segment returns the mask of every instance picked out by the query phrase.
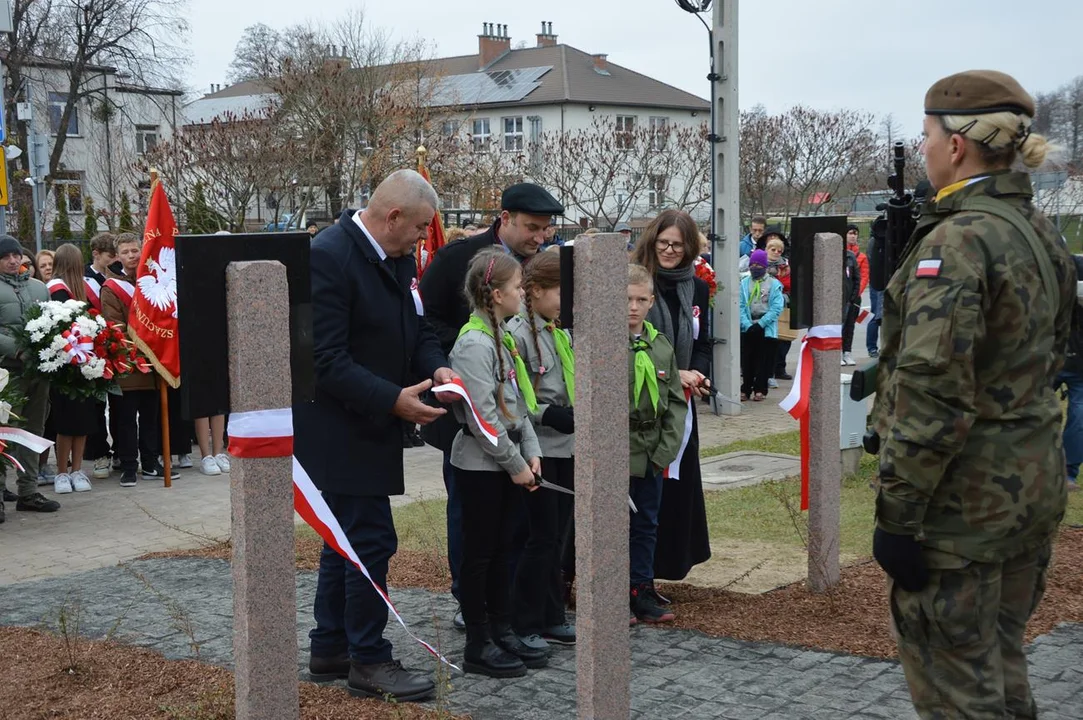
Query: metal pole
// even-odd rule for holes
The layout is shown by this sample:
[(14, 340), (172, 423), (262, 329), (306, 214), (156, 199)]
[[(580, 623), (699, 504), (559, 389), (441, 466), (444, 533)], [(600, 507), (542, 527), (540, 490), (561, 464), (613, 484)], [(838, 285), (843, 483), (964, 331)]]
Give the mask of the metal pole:
[(713, 207), (712, 225), (716, 234), (712, 241), (712, 256), (720, 287), (716, 296), (712, 327), (714, 384), (722, 397), (730, 401), (715, 402), (715, 414), (737, 415), (742, 411), (739, 403), (740, 361), (738, 248), (740, 236), (739, 197), (739, 115), (738, 92), (738, 0), (716, 0), (713, 10), (713, 75), (718, 78), (713, 82), (712, 105)]
[(1072, 162), (1077, 164), (1081, 161), (1078, 148), (1081, 103), (1077, 101), (1073, 105), (1074, 114), (1073, 121), (1072, 159)]
[(42, 250), (42, 245), (41, 210), (39, 207), (39, 200), (40, 196), (39, 181), (34, 177), (32, 188), (32, 201), (34, 209), (35, 235), (35, 254)]

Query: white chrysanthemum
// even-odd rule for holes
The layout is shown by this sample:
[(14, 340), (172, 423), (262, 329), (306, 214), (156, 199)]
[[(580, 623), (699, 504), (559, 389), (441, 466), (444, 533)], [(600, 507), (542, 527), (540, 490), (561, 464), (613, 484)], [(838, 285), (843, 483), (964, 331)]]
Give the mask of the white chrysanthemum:
[(82, 365), (80, 369), (83, 376), (91, 380), (99, 379), (103, 377), (105, 364), (100, 358), (94, 358)]
[(45, 333), (40, 331), (36, 331), (31, 333), (30, 338), (33, 343), (40, 343), (45, 337)]

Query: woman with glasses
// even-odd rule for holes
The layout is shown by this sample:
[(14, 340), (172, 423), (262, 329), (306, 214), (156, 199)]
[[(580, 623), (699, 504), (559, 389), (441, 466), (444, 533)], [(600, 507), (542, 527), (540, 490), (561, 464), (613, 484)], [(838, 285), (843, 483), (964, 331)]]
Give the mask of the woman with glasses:
[[(690, 405), (683, 452), (671, 467), (654, 469), (667, 477), (663, 483), (658, 525), (655, 561), (655, 578), (675, 581), (684, 579), (692, 567), (711, 557), (699, 461), (698, 424), (695, 411), (696, 399), (709, 395), (711, 350), (708, 322), (710, 313), (708, 284), (694, 275), (694, 263), (699, 249), (699, 229), (691, 216), (682, 211), (668, 210), (661, 213), (643, 232), (635, 246), (632, 262), (646, 267), (653, 277), (657, 301), (646, 318), (654, 328), (665, 335), (675, 348), (681, 381)], [(668, 601), (655, 593), (657, 601), (665, 605)]]

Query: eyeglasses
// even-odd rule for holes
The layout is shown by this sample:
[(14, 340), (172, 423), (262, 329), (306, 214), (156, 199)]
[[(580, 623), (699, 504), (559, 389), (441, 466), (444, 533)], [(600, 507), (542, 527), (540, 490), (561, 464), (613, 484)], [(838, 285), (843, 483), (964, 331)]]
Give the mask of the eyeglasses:
[(663, 240), (656, 240), (656, 248), (659, 252), (663, 252), (670, 250), (675, 253), (683, 253), (685, 250), (685, 244), (681, 242), (676, 243)]

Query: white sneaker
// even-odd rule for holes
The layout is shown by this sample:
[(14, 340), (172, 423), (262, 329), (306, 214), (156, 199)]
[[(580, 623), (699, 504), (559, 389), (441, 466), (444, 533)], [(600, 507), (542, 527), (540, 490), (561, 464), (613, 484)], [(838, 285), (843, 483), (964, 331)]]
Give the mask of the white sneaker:
[(71, 474), (71, 484), (75, 492), (83, 492), (90, 491), (92, 487), (90, 480), (82, 470), (78, 470)]
[(92, 473), (95, 479), (106, 479), (110, 476), (111, 470), (111, 462), (110, 457), (107, 456), (96, 459)]
[(39, 468), (39, 471), (37, 484), (41, 486), (53, 484), (57, 474), (56, 466), (47, 464)]
[(56, 476), (54, 480), (54, 492), (57, 494), (67, 494), (73, 492), (72, 479), (70, 475), (66, 473), (61, 473)]
[(214, 459), (222, 473), (229, 473), (231, 469), (230, 459), (227, 454), (221, 453), (216, 455)]
[(845, 352), (847, 353), (843, 353), (843, 365), (856, 366), (856, 362), (850, 352)]
[(182, 454), (175, 457), (177, 457), (176, 467), (182, 469), (193, 468), (193, 463), (190, 454)]
[(200, 472), (205, 475), (212, 476), (216, 476), (221, 474), (221, 471), (216, 460), (213, 456), (207, 456), (202, 459), (200, 466)]
[(778, 383), (776, 379), (774, 378), (769, 378), (768, 381), (768, 387), (771, 388), (779, 388)]

